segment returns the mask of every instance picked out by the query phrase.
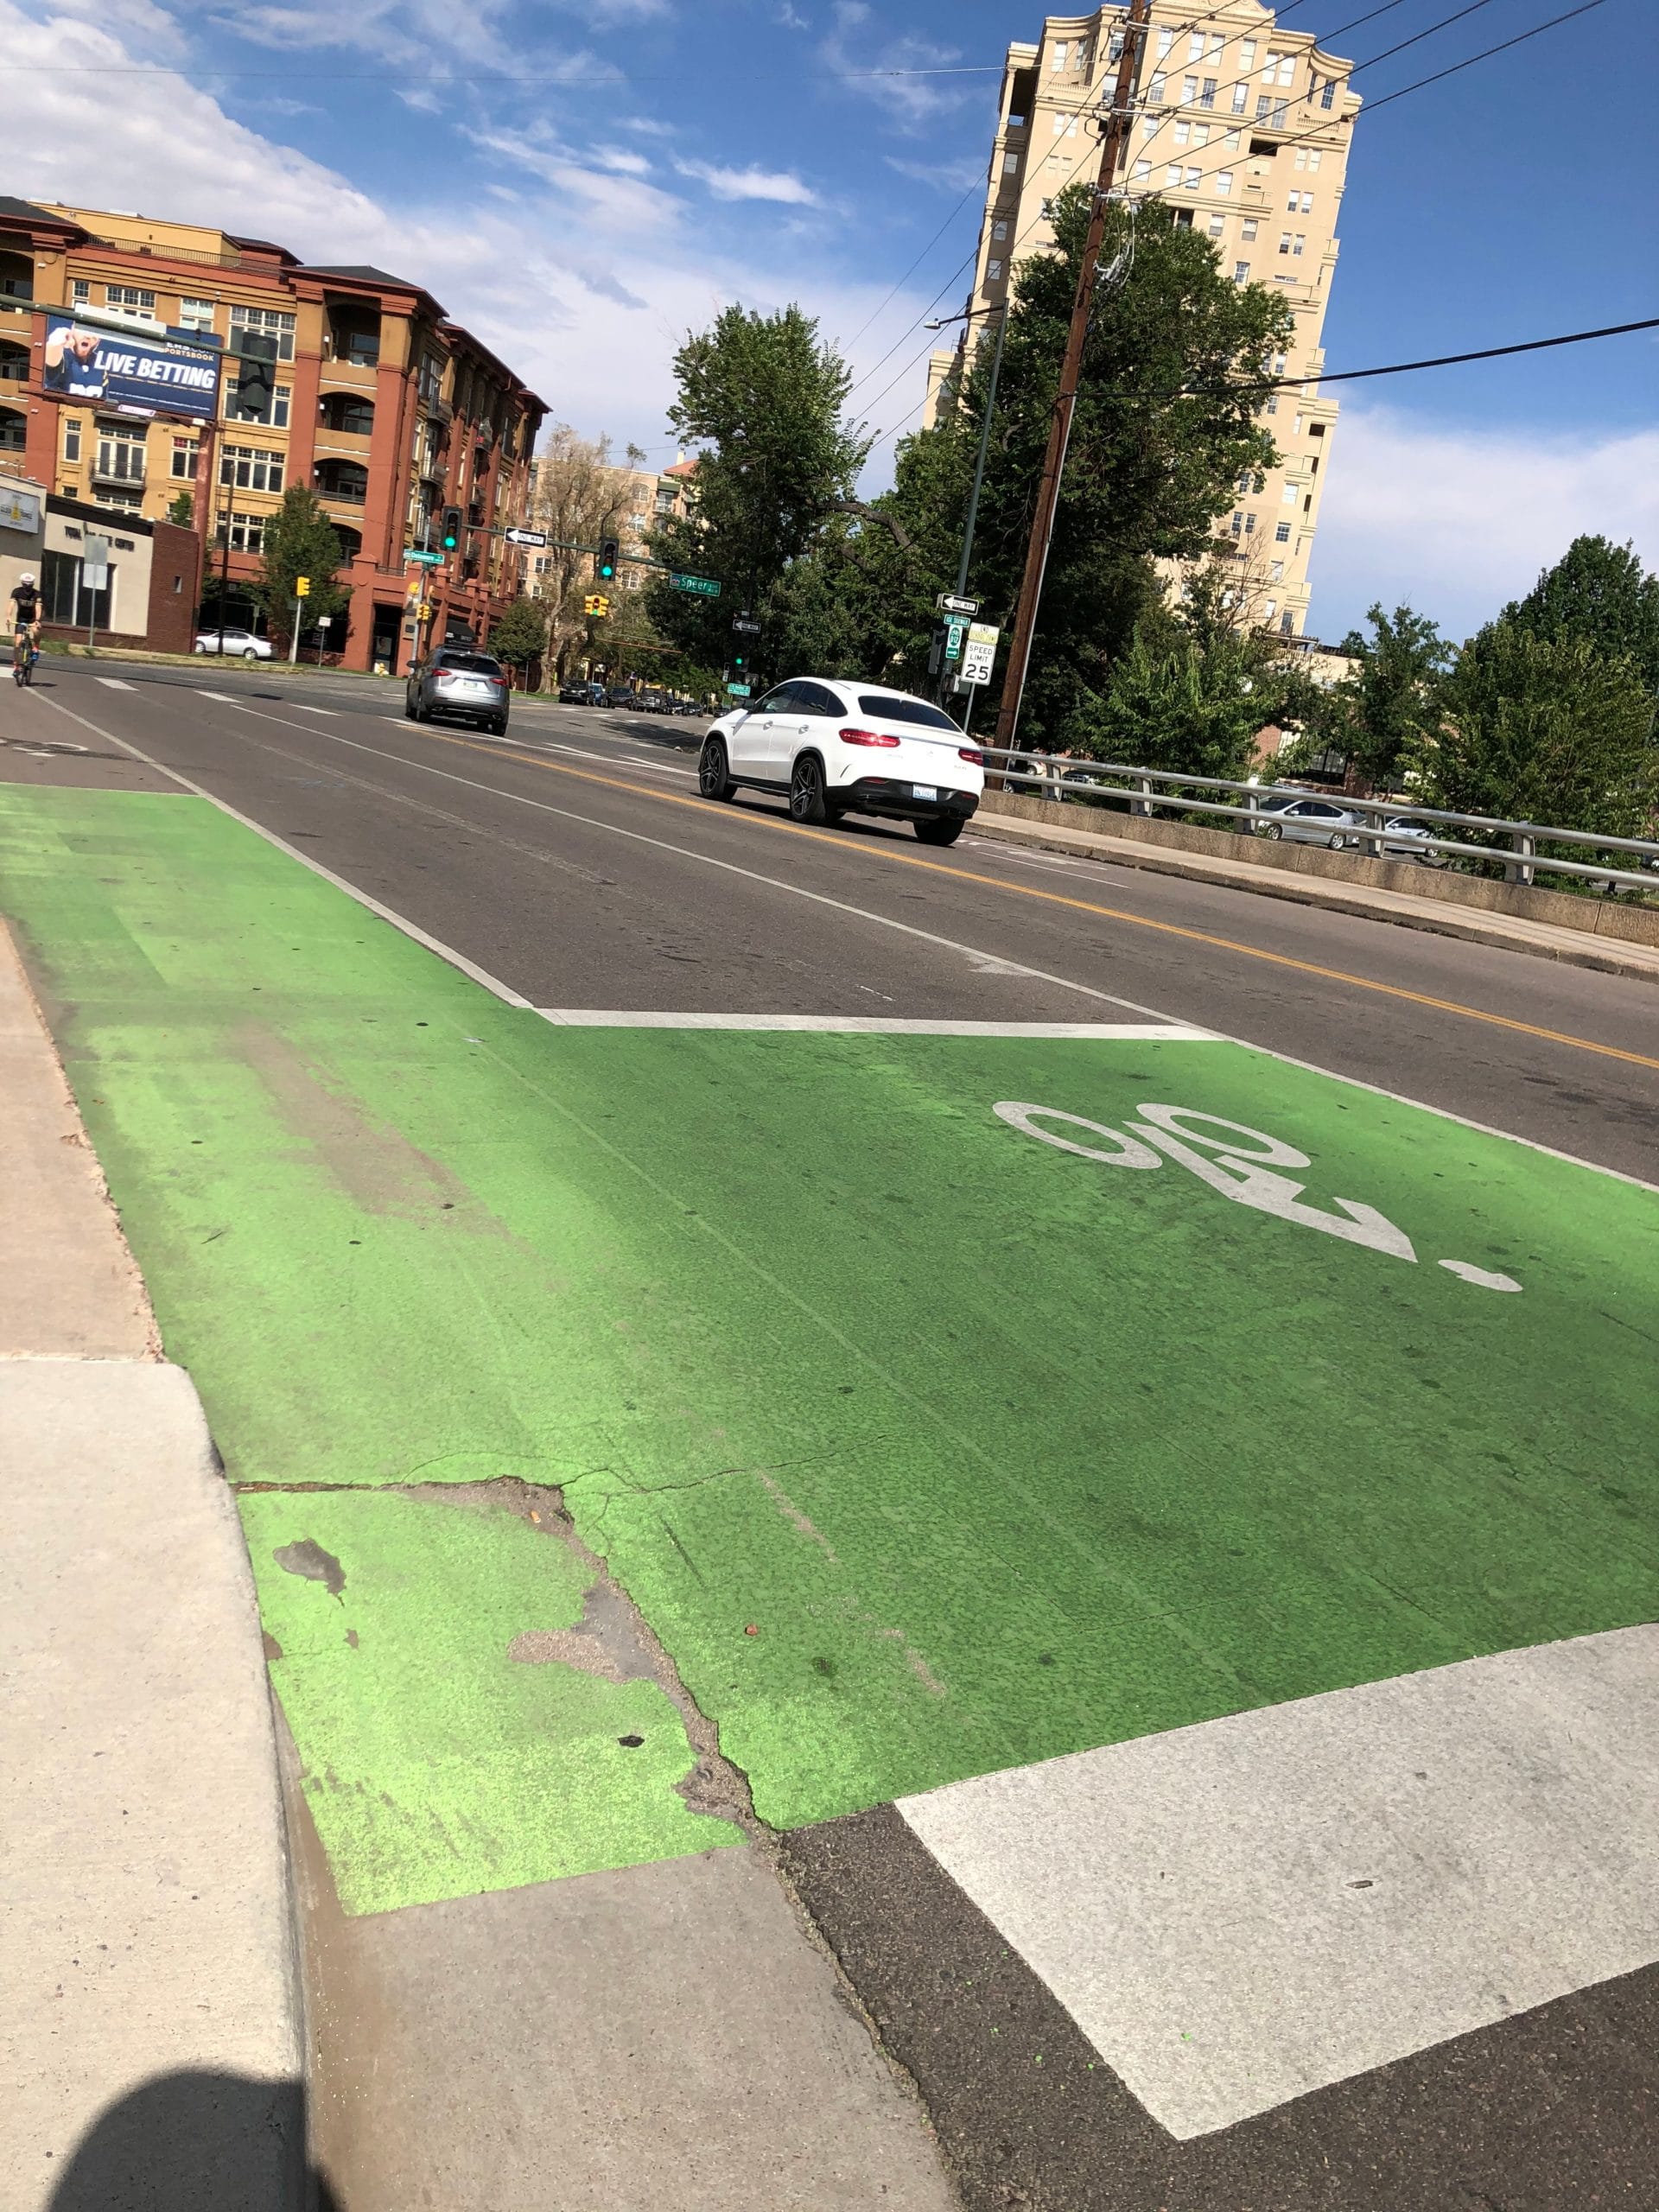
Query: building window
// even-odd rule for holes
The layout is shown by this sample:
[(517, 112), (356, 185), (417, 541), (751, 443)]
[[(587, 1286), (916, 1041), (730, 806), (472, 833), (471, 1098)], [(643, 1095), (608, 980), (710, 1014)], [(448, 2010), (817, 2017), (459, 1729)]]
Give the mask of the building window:
[(1185, 105), (1196, 105), (1198, 96), (1198, 80), (1196, 76), (1187, 75), (1182, 79), (1182, 100)]
[(1281, 87), (1294, 85), (1295, 63), (1294, 55), (1284, 55), (1280, 58), (1277, 82)]
[(1242, 511), (1235, 511), (1231, 516), (1230, 527), (1230, 533), (1236, 539), (1241, 536), (1244, 519)]
[(1006, 239), (1007, 232), (1007, 224), (1006, 220), (998, 220), (993, 224), (992, 235), (994, 241), (1001, 242)]
[(1185, 146), (1190, 143), (1191, 134), (1191, 126), (1185, 120), (1177, 120), (1173, 127), (1173, 141), (1177, 146)]
[(124, 285), (109, 284), (105, 287), (106, 302), (109, 306), (136, 310), (153, 316), (156, 296), (154, 290)]
[(146, 435), (142, 428), (113, 424), (99, 424), (94, 474), (97, 478), (118, 483), (129, 483), (142, 486), (144, 482)]
[(1253, 535), (1255, 530), (1257, 518), (1255, 512), (1252, 511), (1246, 513), (1244, 519), (1244, 532), (1246, 536)]
[(1211, 213), (1209, 220), (1209, 235), (1213, 238), (1219, 238), (1224, 235), (1225, 225), (1224, 216), (1218, 213)]
[(1275, 542), (1281, 543), (1287, 543), (1291, 538), (1292, 526), (1288, 521), (1281, 521), (1275, 525), (1274, 537)]
[(1242, 286), (1247, 284), (1249, 279), (1249, 264), (1243, 261), (1237, 261), (1234, 266), (1234, 281), (1236, 285)]
[(1288, 257), (1291, 251), (1292, 239), (1292, 233), (1287, 232), (1281, 234), (1278, 251), (1281, 257)]
[(1198, 167), (1193, 166), (1186, 168), (1184, 180), (1185, 188), (1191, 190), (1197, 189), (1201, 181), (1202, 172)]
[(1225, 41), (1224, 33), (1215, 32), (1210, 35), (1208, 53), (1210, 60), (1215, 61), (1219, 60), (1224, 51)]
[(213, 325), (214, 302), (207, 299), (181, 297), (179, 323), (181, 327), (202, 331), (212, 331)]
[(1274, 560), (1270, 565), (1270, 581), (1275, 582), (1281, 582), (1284, 572), (1284, 563), (1281, 560)]
[(67, 464), (77, 464), (80, 461), (82, 424), (78, 419), (69, 419), (65, 422), (63, 430), (63, 459)]
[(1298, 498), (1298, 488), (1294, 484), (1287, 482), (1284, 486), (1281, 495), (1281, 504), (1294, 505)]
[(1255, 242), (1257, 237), (1257, 222), (1255, 219), (1246, 219), (1243, 221), (1241, 235), (1243, 242)]
[(1164, 103), (1166, 79), (1164, 73), (1160, 72), (1154, 72), (1150, 79), (1146, 97), (1147, 105), (1159, 106)]
[(83, 626), (94, 619), (101, 627), (109, 627), (110, 604), (116, 564), (109, 564), (110, 584), (96, 594), (86, 592), (81, 584), (82, 562), (79, 556), (48, 549), (42, 556), (41, 578), (41, 613), (46, 621), (66, 626)]
[(1322, 110), (1330, 111), (1333, 106), (1336, 86), (1336, 79), (1326, 79), (1324, 83), (1319, 98), (1319, 105)]
[(1174, 35), (1173, 29), (1161, 29), (1158, 35), (1157, 58), (1161, 60), (1168, 57), (1173, 48)]
[(291, 362), (295, 357), (296, 315), (291, 312), (232, 303), (229, 312), (231, 331), (247, 330), (276, 335), (277, 341), (277, 359)]
[(1206, 110), (1212, 110), (1215, 105), (1216, 94), (1217, 90), (1217, 80), (1213, 78), (1205, 78), (1203, 81), (1200, 94), (1200, 105)]
[(1278, 395), (1270, 393), (1263, 403), (1262, 412), (1269, 416), (1276, 416), (1278, 406)]
[(1107, 57), (1109, 62), (1116, 63), (1121, 60), (1124, 46), (1124, 34), (1121, 29), (1111, 32), (1109, 36)]
[(1224, 132), (1224, 143), (1228, 151), (1235, 151), (1239, 149), (1241, 143), (1241, 132), (1236, 129), (1229, 129)]
[(1193, 143), (1199, 148), (1206, 147), (1210, 140), (1210, 129), (1207, 124), (1199, 124), (1193, 126)]
[(1149, 139), (1158, 135), (1162, 127), (1161, 119), (1147, 116), (1142, 122), (1143, 137)]
[(1017, 152), (1007, 149), (1003, 154), (1002, 172), (1005, 176), (1014, 175), (1019, 171), (1019, 156)]
[(999, 259), (993, 259), (987, 264), (987, 280), (993, 281), (1000, 279), (1002, 273), (1002, 262)]
[(1296, 233), (1294, 238), (1292, 251), (1293, 257), (1301, 257), (1304, 254), (1306, 233)]
[(257, 554), (263, 549), (263, 534), (267, 517), (232, 511), (229, 518), (229, 543), (232, 550)]
[(1135, 165), (1133, 175), (1133, 181), (1142, 182), (1149, 180), (1151, 169), (1150, 161), (1140, 160)]
[(1165, 189), (1179, 189), (1181, 182), (1181, 168), (1179, 164), (1169, 164), (1166, 171)]
[(1235, 85), (1232, 92), (1231, 111), (1236, 114), (1243, 114), (1246, 109), (1248, 99), (1248, 86), (1241, 82)]
[(1063, 71), (1067, 67), (1068, 47), (1066, 41), (1056, 41), (1052, 53), (1052, 69), (1056, 72)]
[(175, 435), (172, 441), (170, 474), (174, 479), (192, 480), (195, 476), (200, 442), (196, 438)]
[(1051, 117), (1052, 135), (1056, 137), (1076, 135), (1077, 117), (1069, 118), (1062, 111), (1055, 111)]
[(1230, 170), (1224, 169), (1216, 173), (1214, 180), (1215, 191), (1218, 196), (1227, 196), (1230, 194), (1233, 181), (1233, 173)]
[(278, 385), (274, 389), (271, 415), (272, 428), (288, 428), (289, 423), (292, 391), (290, 386)]
[(1196, 61), (1202, 59), (1205, 52), (1205, 40), (1202, 32), (1194, 32), (1190, 35), (1187, 59), (1191, 61)]
[(271, 450), (226, 444), (220, 448), (219, 480), (221, 485), (275, 493), (283, 491), (284, 477), (284, 455)]
[(1273, 104), (1269, 121), (1270, 128), (1281, 130), (1287, 128), (1287, 103), (1279, 99)]
[(75, 277), (71, 283), (71, 304), (80, 305), (90, 303), (90, 283), (88, 280)]
[(143, 511), (143, 492), (141, 486), (114, 486), (94, 485), (93, 499), (98, 505), (136, 513)]
[(1270, 598), (1265, 603), (1264, 613), (1267, 619), (1271, 620), (1277, 610), (1277, 603), (1276, 600)]

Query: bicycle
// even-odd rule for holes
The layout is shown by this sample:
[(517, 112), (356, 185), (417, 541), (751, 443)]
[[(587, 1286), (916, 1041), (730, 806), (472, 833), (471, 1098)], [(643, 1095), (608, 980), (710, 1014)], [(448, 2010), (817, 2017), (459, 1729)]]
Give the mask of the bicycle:
[(31, 630), (21, 627), (14, 637), (12, 652), (12, 672), (15, 684), (32, 686), (34, 669), (39, 656), (39, 650)]

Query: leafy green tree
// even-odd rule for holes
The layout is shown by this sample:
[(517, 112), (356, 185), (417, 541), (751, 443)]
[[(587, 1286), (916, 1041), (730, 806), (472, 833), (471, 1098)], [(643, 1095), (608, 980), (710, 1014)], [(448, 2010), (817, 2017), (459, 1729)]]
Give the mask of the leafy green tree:
[(1313, 734), (1319, 743), (1344, 753), (1371, 790), (1389, 791), (1397, 786), (1406, 765), (1424, 753), (1441, 725), (1444, 678), (1456, 654), (1434, 622), (1402, 604), (1390, 617), (1378, 603), (1367, 611), (1371, 635), (1351, 631), (1338, 649), (1357, 663), (1351, 674), (1323, 695), (1314, 716)]
[(1175, 609), (1155, 606), (1144, 614), (1129, 645), (1115, 660), (1100, 693), (1085, 692), (1058, 732), (1063, 748), (1172, 772), (1241, 779), (1248, 772), (1258, 734), (1268, 723), (1281, 728), (1302, 722), (1313, 713), (1318, 692), (1278, 639), (1236, 622), (1220, 570), (1207, 567), (1193, 577), (1185, 602)]
[(511, 601), (490, 628), (487, 648), (497, 658), (522, 671), (545, 649), (548, 626), (546, 609), (537, 601), (519, 598)]
[(820, 340), (817, 322), (793, 304), (769, 316), (732, 305), (705, 332), (689, 335), (674, 359), (679, 394), (668, 416), (676, 432), (698, 453), (694, 499), (689, 514), (667, 519), (652, 536), (652, 554), (676, 569), (718, 576), (725, 590), (713, 601), (678, 592), (655, 576), (646, 595), (650, 613), (664, 636), (712, 664), (724, 663), (729, 645), (731, 615), (744, 607), (760, 607), (851, 492), (868, 446), (842, 421), (851, 376), (833, 346)]
[(292, 486), (285, 492), (280, 508), (265, 522), (260, 573), (250, 588), (253, 598), (264, 607), (272, 638), (286, 642), (293, 633), (296, 581), (301, 576), (309, 577), (309, 594), (302, 603), (300, 622), (302, 636), (314, 629), (322, 616), (334, 623), (348, 606), (350, 594), (334, 580), (344, 559), (340, 537), (313, 493), (304, 486)]
[(189, 490), (182, 489), (175, 495), (168, 506), (166, 519), (175, 525), (188, 527), (193, 524), (194, 502), (193, 494)]
[(1618, 548), (1602, 536), (1579, 536), (1556, 565), (1542, 572), (1531, 594), (1505, 607), (1500, 620), (1539, 637), (1587, 639), (1605, 656), (1630, 656), (1649, 691), (1659, 696), (1659, 577), (1644, 571), (1630, 544)]
[(1659, 804), (1659, 746), (1655, 743), (1655, 705), (1633, 658), (1606, 656), (1589, 637), (1539, 636), (1520, 623), (1501, 617), (1467, 643), (1445, 689), (1446, 726), (1421, 755), (1423, 781), (1431, 803), (1452, 810), (1626, 836), (1649, 834)]

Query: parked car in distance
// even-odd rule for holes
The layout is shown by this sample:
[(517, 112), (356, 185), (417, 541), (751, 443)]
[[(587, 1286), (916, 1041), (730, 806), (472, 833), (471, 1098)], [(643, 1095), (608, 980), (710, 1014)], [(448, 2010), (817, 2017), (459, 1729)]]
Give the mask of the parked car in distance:
[(740, 786), (787, 795), (790, 816), (799, 823), (837, 823), (849, 810), (910, 821), (919, 841), (934, 846), (952, 844), (977, 809), (984, 779), (983, 755), (945, 712), (929, 701), (871, 683), (841, 679), (802, 677), (777, 685), (751, 707), (732, 709), (714, 721), (702, 743), (698, 768), (700, 791), (709, 799), (728, 800)]
[(244, 627), (226, 626), (222, 632), (215, 628), (199, 632), (195, 639), (194, 650), (196, 654), (239, 657), (250, 661), (271, 659), (273, 650), (270, 640), (250, 632)]
[(500, 663), (487, 654), (469, 648), (443, 646), (411, 668), (406, 683), (405, 716), (418, 722), (438, 718), (465, 719), (499, 735), (506, 732), (509, 711), (509, 684)]
[(611, 688), (607, 694), (604, 703), (613, 709), (625, 709), (636, 707), (638, 703), (637, 695), (627, 686), (616, 686)]
[(708, 711), (702, 703), (693, 699), (681, 698), (674, 702), (672, 711), (677, 716), (696, 716)]
[(658, 689), (648, 689), (640, 696), (639, 704), (643, 711), (652, 714), (667, 714), (671, 709), (671, 702), (666, 693)]
[(572, 681), (561, 685), (557, 695), (559, 702), (593, 706), (604, 704), (606, 696), (603, 686), (593, 681)]
[(1255, 833), (1270, 838), (1313, 843), (1337, 851), (1357, 842), (1361, 825), (1355, 813), (1335, 802), (1292, 789), (1268, 789), (1261, 792), (1256, 802), (1262, 818)]
[[(1452, 856), (1427, 849), (1427, 842), (1439, 834), (1437, 827), (1407, 815), (1385, 817), (1381, 826), (1383, 854), (1411, 858), (1427, 867), (1446, 868)], [(1377, 834), (1377, 823), (1373, 817), (1366, 820), (1362, 828), (1372, 835)]]

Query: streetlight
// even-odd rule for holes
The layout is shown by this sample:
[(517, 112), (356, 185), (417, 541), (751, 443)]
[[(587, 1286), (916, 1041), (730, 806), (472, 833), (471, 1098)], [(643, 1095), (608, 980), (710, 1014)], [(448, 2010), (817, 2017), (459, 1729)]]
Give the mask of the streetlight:
[(989, 437), (1007, 321), (1008, 300), (1005, 298), (997, 307), (981, 310), (968, 309), (960, 315), (925, 323), (925, 328), (939, 331), (951, 322), (969, 321), (977, 314), (993, 314), (998, 316), (996, 337), (973, 480), (967, 510), (955, 595), (965, 596), (978, 507), (988, 456)]

